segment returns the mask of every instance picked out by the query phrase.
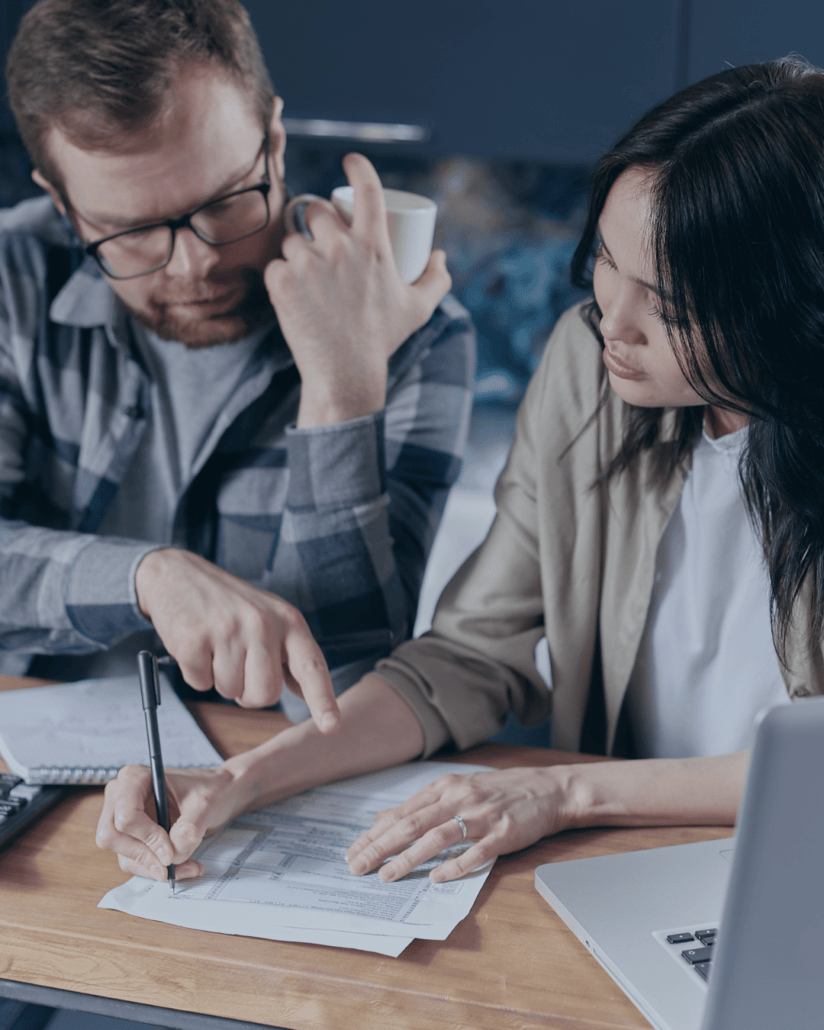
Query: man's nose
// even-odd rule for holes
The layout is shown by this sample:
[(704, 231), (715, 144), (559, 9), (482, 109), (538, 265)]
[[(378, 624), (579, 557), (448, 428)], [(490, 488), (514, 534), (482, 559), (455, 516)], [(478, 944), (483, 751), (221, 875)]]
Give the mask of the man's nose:
[(203, 241), (188, 227), (183, 227), (176, 231), (173, 250), (171, 258), (165, 269), (166, 273), (171, 276), (188, 279), (199, 279), (205, 277), (220, 259), (217, 248)]

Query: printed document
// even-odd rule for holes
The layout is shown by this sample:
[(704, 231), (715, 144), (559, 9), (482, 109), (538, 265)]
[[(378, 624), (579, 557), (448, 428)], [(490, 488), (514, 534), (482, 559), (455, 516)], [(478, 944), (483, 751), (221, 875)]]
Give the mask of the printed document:
[[(323, 786), (239, 817), (215, 837), (204, 842), (194, 856), (205, 866), (205, 875), (194, 881), (179, 881), (174, 896), (167, 884), (136, 877), (105, 895), (99, 906), (178, 925), (226, 933), (356, 948), (396, 956), (415, 938), (443, 940), (469, 912), (489, 872), (490, 865), (458, 881), (433, 885), (427, 872), (446, 857), (445, 853), (396, 883), (382, 883), (376, 872), (357, 878), (349, 872), (344, 856), (350, 844), (373, 823), (377, 812), (395, 806), (444, 773), (468, 773), (485, 767), (420, 761)], [(469, 841), (448, 850), (455, 853), (472, 846)]]

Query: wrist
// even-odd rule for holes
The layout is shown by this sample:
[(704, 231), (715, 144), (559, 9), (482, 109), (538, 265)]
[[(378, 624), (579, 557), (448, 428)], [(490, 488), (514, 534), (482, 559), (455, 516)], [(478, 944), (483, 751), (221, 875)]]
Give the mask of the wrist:
[(550, 771), (560, 778), (561, 794), (561, 818), (565, 827), (571, 829), (580, 829), (602, 824), (610, 807), (603, 791), (603, 773), (608, 763), (597, 763), (552, 767)]
[(337, 382), (328, 388), (318, 383), (303, 382), (297, 420), (297, 428), (301, 429), (341, 423), (376, 413), (385, 407), (386, 401), (387, 373), (385, 368), (371, 375), (364, 375), (356, 382)]
[(139, 609), (145, 617), (151, 618), (151, 603), (150, 599), (155, 589), (155, 585), (163, 567), (163, 556), (166, 548), (152, 550), (144, 556), (136, 568), (134, 578), (135, 592)]
[(315, 763), (303, 761), (310, 736), (319, 735), (310, 719), (303, 723), (290, 727), (259, 746), (227, 759), (223, 767), (231, 778), (230, 794), (235, 815), (266, 805), (300, 792), (322, 781), (322, 776), (312, 777), (311, 772)]

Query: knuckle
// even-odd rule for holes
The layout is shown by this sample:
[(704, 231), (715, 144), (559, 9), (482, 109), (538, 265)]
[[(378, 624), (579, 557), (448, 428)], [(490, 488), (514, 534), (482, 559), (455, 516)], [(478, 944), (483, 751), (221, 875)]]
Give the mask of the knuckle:
[(486, 792), (479, 786), (475, 784), (467, 784), (466, 795), (467, 802), (474, 805), (480, 804), (485, 800)]
[(104, 850), (113, 850), (114, 842), (116, 835), (110, 826), (100, 827), (96, 835), (96, 842), (97, 846)]
[(423, 832), (429, 828), (425, 823), (424, 817), (418, 814), (414, 814), (406, 817), (401, 823), (400, 826), (404, 835), (410, 839), (415, 839), (422, 835)]
[(251, 605), (248, 610), (245, 617), (246, 630), (256, 639), (264, 639), (268, 637), (274, 626), (274, 621), (271, 613), (255, 605)]
[(302, 613), (292, 605), (285, 601), (279, 598), (278, 613), (280, 618), (288, 630), (299, 632), (308, 632), (308, 625)]
[(453, 835), (450, 829), (446, 826), (441, 826), (431, 830), (428, 836), (430, 842), (440, 851), (454, 843)]
[(328, 670), (325, 662), (321, 655), (301, 655), (297, 660), (290, 660), (290, 669), (293, 675), (299, 680), (303, 679), (314, 674), (323, 674)]
[(435, 796), (442, 796), (454, 789), (460, 779), (454, 774), (449, 773), (438, 777), (431, 785), (430, 789)]
[(122, 767), (119, 771), (116, 778), (108, 782), (105, 789), (105, 794), (109, 797), (117, 797), (121, 786), (141, 785), (148, 770), (143, 766), (135, 764), (131, 764)]
[(114, 819), (114, 824), (117, 830), (126, 835), (130, 835), (134, 825), (134, 811), (130, 809), (119, 808), (115, 810)]
[(497, 829), (500, 834), (504, 836), (507, 836), (513, 833), (516, 829), (518, 824), (516, 819), (509, 812), (504, 812), (499, 816), (497, 821), (498, 825)]

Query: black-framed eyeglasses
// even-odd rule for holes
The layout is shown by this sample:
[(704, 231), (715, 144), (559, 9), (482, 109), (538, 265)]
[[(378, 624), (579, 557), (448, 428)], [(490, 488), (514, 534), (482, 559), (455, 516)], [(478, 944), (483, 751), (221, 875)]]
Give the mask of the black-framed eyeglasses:
[(269, 172), (269, 137), (267, 133), (261, 144), (265, 159), (264, 179), (255, 185), (219, 197), (180, 217), (124, 231), (84, 244), (84, 251), (95, 260), (106, 275), (114, 279), (129, 279), (149, 274), (166, 266), (172, 258), (176, 230), (187, 227), (201, 240), (213, 246), (222, 246), (251, 236), (265, 228), (270, 218), (269, 195), (271, 184)]

